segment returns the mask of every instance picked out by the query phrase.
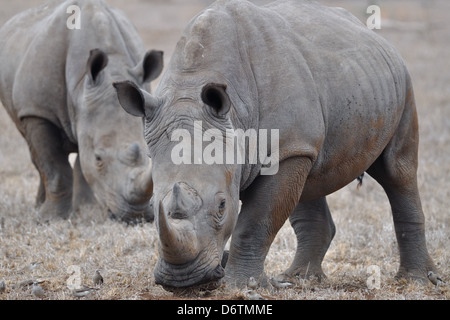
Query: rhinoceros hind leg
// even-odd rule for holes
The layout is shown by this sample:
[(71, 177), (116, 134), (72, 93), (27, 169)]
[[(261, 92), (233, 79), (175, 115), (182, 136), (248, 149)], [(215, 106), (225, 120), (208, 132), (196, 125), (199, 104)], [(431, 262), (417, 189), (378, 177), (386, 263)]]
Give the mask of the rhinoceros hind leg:
[(327, 202), (325, 197), (304, 203), (299, 203), (291, 215), (289, 219), (297, 238), (297, 250), (293, 261), (290, 267), (280, 276), (309, 278), (311, 276), (315, 276), (320, 280), (326, 278), (321, 266), (324, 257), (335, 234), (335, 226), (333, 222)]
[[(71, 212), (72, 200), (72, 169), (68, 160), (68, 154), (65, 150), (60, 130), (48, 121), (40, 118), (32, 117), (28, 117), (21, 120), (25, 131), (25, 135), (31, 154), (32, 160), (40, 174), (41, 184), (38, 196), (37, 203), (45, 199), (42, 203), (39, 208), (39, 217), (44, 220), (49, 220), (55, 218), (68, 218)], [(45, 192), (45, 198), (43, 196), (42, 185)]]
[(420, 199), (417, 182), (417, 168), (418, 164), (417, 155), (418, 143), (417, 116), (413, 100), (409, 100), (407, 104), (397, 131), (383, 152), (367, 171), (373, 177), (377, 180), (384, 189), (389, 199), (392, 211), (394, 226), (400, 254), (400, 266), (397, 276), (427, 281), (427, 271), (437, 271), (435, 266), (427, 251), (425, 235), (425, 220)]

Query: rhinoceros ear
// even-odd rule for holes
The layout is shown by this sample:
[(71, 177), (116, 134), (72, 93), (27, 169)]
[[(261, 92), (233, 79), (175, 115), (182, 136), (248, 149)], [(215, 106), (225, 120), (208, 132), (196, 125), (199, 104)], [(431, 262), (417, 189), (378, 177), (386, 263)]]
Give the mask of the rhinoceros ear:
[(149, 82), (155, 80), (161, 73), (163, 69), (163, 52), (161, 51), (152, 50), (147, 52), (144, 57), (143, 60), (134, 67), (132, 71), (138, 78), (142, 83)]
[(122, 82), (114, 82), (113, 85), (116, 90), (119, 102), (125, 111), (132, 115), (140, 117), (151, 117), (154, 111), (159, 105), (158, 99), (154, 97), (149, 93), (139, 88), (134, 82), (130, 81), (124, 81)]
[(228, 112), (230, 108), (231, 104), (228, 94), (226, 92), (227, 85), (225, 84), (209, 83), (204, 86), (202, 90), (201, 97), (203, 102), (210, 107), (214, 115), (221, 117), (225, 116)]
[(106, 54), (102, 50), (98, 49), (94, 49), (90, 51), (90, 55), (88, 59), (87, 66), (87, 73), (89, 76), (92, 83), (94, 84), (98, 83), (100, 73), (106, 66), (108, 62), (108, 58)]

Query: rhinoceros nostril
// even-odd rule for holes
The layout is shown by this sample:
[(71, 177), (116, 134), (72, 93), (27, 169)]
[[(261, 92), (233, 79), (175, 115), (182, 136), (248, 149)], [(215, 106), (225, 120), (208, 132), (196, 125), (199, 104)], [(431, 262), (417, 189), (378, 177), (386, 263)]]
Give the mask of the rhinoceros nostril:
[(168, 214), (169, 217), (173, 219), (185, 219), (189, 216), (185, 213), (181, 212), (173, 212), (173, 213), (169, 211)]
[(109, 208), (108, 210), (108, 217), (112, 220), (116, 220), (118, 219), (117, 215), (113, 213)]

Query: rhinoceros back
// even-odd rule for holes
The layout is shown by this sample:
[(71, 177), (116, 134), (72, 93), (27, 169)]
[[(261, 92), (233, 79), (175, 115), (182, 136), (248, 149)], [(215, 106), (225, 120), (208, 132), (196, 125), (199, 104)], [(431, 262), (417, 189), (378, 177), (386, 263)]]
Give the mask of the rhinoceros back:
[[(0, 30), (0, 60), (2, 72), (0, 72), (0, 97), (4, 106), (20, 131), (22, 131), (20, 119), (26, 117), (37, 117), (46, 119), (63, 130), (72, 142), (76, 141), (73, 127), (77, 97), (73, 96), (75, 87), (81, 83), (85, 73), (90, 50), (99, 48), (114, 56), (115, 53), (128, 61), (129, 66), (134, 66), (145, 50), (134, 27), (119, 11), (110, 8), (102, 1), (96, 0), (88, 1), (53, 1), (39, 7), (27, 10), (11, 18)], [(77, 5), (80, 9), (81, 29), (70, 29), (67, 22), (73, 12), (67, 10), (70, 5)]]
[[(172, 62), (169, 66), (158, 88), (170, 88), (171, 83), (179, 81), (200, 87), (206, 80), (217, 83), (225, 82), (234, 107), (231, 117), (237, 126), (259, 129), (280, 129), (280, 160), (296, 156), (306, 156), (316, 161), (309, 178), (316, 180), (325, 175), (332, 176), (343, 168), (348, 171), (349, 181), (341, 181), (329, 188), (335, 190), (359, 176), (380, 154), (397, 128), (410, 90), (410, 79), (403, 60), (395, 49), (384, 39), (368, 28), (348, 12), (339, 8), (330, 8), (313, 1), (277, 1), (261, 7), (246, 1), (222, 0), (215, 3), (191, 20), (176, 48)], [(251, 182), (258, 172), (257, 167), (246, 180)], [(356, 158), (361, 165), (357, 167), (353, 164)]]

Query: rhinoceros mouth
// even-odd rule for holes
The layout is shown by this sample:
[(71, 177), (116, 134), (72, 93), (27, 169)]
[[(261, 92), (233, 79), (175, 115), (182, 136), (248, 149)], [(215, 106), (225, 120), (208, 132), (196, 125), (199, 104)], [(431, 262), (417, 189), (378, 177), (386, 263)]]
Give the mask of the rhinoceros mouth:
[(154, 218), (153, 211), (151, 205), (145, 204), (147, 205), (133, 206), (128, 204), (127, 209), (119, 209), (113, 210), (110, 208), (107, 209), (108, 217), (113, 220), (123, 221), (129, 223), (138, 223), (143, 221), (148, 222), (153, 222)]
[(224, 278), (225, 272), (221, 264), (209, 265), (200, 265), (194, 262), (178, 265), (168, 263), (161, 259), (159, 259), (154, 272), (155, 279), (155, 283), (163, 286), (163, 288), (169, 291), (175, 290), (178, 288), (194, 287), (201, 288), (212, 289), (220, 285), (220, 279)]

